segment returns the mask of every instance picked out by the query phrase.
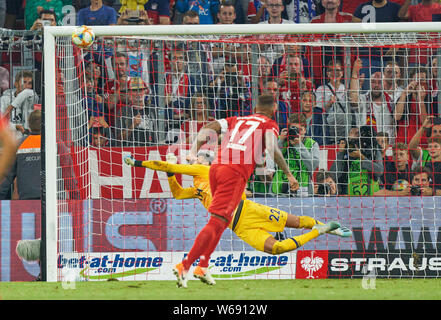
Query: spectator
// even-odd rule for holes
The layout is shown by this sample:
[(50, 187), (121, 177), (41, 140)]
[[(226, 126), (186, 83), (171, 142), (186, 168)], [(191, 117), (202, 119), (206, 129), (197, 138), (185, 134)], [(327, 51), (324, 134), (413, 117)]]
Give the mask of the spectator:
[[(278, 54), (273, 63), (270, 74), (271, 77), (278, 77), (282, 72), (286, 70), (288, 63), (287, 59), (291, 56), (299, 56), (301, 59), (302, 68), (301, 72), (305, 78), (309, 78), (311, 73), (310, 70), (309, 60), (308, 59), (303, 52), (301, 47), (297, 45), (287, 44), (288, 45), (278, 46), (283, 48), (280, 51), (276, 48), (271, 48), (271, 52), (275, 52)], [(270, 53), (267, 54), (270, 56)], [(282, 53), (282, 55), (279, 54)]]
[[(420, 3), (414, 5), (410, 5), (412, 0), (406, 0), (402, 6), (399, 12), (399, 17), (404, 20), (407, 20), (411, 22), (424, 22), (441, 21), (441, 4), (436, 1), (430, 0), (425, 0), (419, 1)], [(435, 53), (431, 48), (412, 48), (409, 50), (408, 61), (409, 66), (414, 67), (425, 65), (428, 63), (428, 57)]]
[[(372, 0), (358, 6), (353, 15), (353, 22), (373, 23), (386, 22), (399, 22), (398, 13), (400, 7), (397, 3), (385, 0)], [(363, 68), (361, 71), (365, 76), (366, 80), (370, 78), (372, 74), (382, 70), (384, 63), (390, 60), (390, 55), (394, 52), (394, 48), (359, 48), (359, 56), (362, 60), (363, 64)], [(369, 81), (365, 81), (363, 88), (365, 90), (369, 90)]]
[(337, 157), (331, 167), (330, 171), (335, 174), (337, 184), (339, 191), (339, 195), (362, 196), (367, 196), (372, 195), (380, 189), (379, 180), (383, 174), (384, 168), (381, 156), (381, 152), (376, 144), (375, 133), (370, 126), (365, 126), (360, 129), (359, 136), (350, 135), (348, 140), (341, 139), (338, 146)]
[(117, 13), (115, 9), (111, 7), (104, 5), (102, 0), (90, 0), (90, 6), (82, 9), (78, 11), (77, 18), (77, 25), (81, 26), (82, 25), (87, 25), (91, 26), (96, 25), (116, 25), (117, 21)]
[(190, 118), (182, 123), (181, 129), (185, 135), (181, 141), (186, 144), (192, 144), (197, 135), (201, 128), (205, 125), (210, 121), (214, 120), (209, 111), (208, 100), (206, 96), (199, 92), (192, 96), (190, 105), (191, 109), (191, 114)]
[(426, 162), (425, 167), (429, 169), (432, 172), (431, 179), (433, 185), (434, 195), (441, 195), (441, 137), (434, 137), (430, 138), (428, 146), (428, 152), (431, 159), (430, 161)]
[(384, 91), (391, 99), (394, 105), (396, 103), (401, 95), (402, 91), (404, 90), (403, 85), (403, 80), (400, 66), (394, 61), (389, 61), (385, 66), (384, 70), (383, 87)]
[(293, 0), (289, 1), (286, 1), (286, 11), (288, 16), (288, 20), (292, 21), (296, 23), (310, 23), (311, 19), (317, 15), (321, 1), (322, 0)]
[(384, 167), (383, 184), (385, 189), (390, 190), (399, 190), (406, 186), (406, 184), (411, 182), (411, 177), (410, 179), (411, 172), (409, 164), (409, 153), (407, 144), (402, 143), (398, 142), (393, 149), (393, 159), (384, 162)]
[(370, 80), (370, 90), (364, 94), (360, 94), (359, 76), (362, 63), (360, 59), (357, 59), (354, 64), (350, 85), (349, 94), (349, 98), (352, 109), (355, 114), (356, 125), (360, 127), (367, 125), (372, 127), (377, 132), (386, 132), (389, 137), (395, 137), (394, 122), (394, 116), (393, 103), (390, 98), (383, 90), (383, 77), (380, 71), (373, 74)]
[(191, 10), (186, 12), (183, 15), (183, 19), (182, 23), (185, 25), (198, 25), (200, 24), (199, 15), (196, 11)]
[(429, 74), (429, 82), (428, 80), (429, 86), (429, 93), (432, 99), (431, 99), (429, 107), (428, 113), (433, 115), (437, 117), (441, 117), (441, 110), (439, 107), (438, 100), (438, 61), (437, 57), (432, 56), (432, 57), (427, 66), (427, 67)]
[(34, 31), (38, 30), (42, 30), (44, 25), (55, 26), (57, 25), (56, 19), (56, 15), (53, 11), (49, 10), (41, 10), (37, 19), (34, 20), (32, 26), (31, 24), (30, 30)]
[(92, 127), (89, 132), (90, 140), (90, 145), (93, 147), (99, 148), (103, 147), (107, 147), (111, 146), (110, 139), (110, 133), (109, 128), (106, 128), (98, 126), (96, 127)]
[(405, 0), (404, 4), (401, 7), (398, 14), (399, 17), (404, 20), (408, 20), (412, 22), (425, 22), (440, 21), (441, 16), (441, 4), (436, 1), (432, 0), (422, 0), (419, 4), (411, 5), (412, 0)]
[(199, 16), (199, 20), (200, 24), (214, 24), (219, 8), (219, 0), (177, 0), (175, 5), (178, 12), (184, 13), (190, 10), (198, 12)]
[(84, 100), (86, 103), (86, 107), (88, 111), (88, 128), (97, 126), (101, 126), (105, 128), (109, 127), (106, 121), (105, 122), (103, 107), (104, 101), (103, 97), (98, 94), (96, 90), (96, 83), (93, 75), (89, 73), (85, 75), (86, 85), (86, 99)]
[(10, 191), (15, 179), (17, 179), (16, 187), (17, 187), (18, 198), (21, 200), (40, 199), (41, 197), (40, 179), (41, 159), (41, 137), (40, 133), (41, 127), (41, 110), (36, 110), (31, 112), (27, 121), (29, 124), (30, 131), (28, 135), (22, 137), (19, 142), (16, 158), (12, 167), (0, 187), (0, 199), (6, 199)]
[(41, 17), (42, 11), (50, 11), (54, 13), (55, 17), (55, 26), (62, 20), (63, 16), (62, 9), (64, 5), (63, 0), (33, 0), (31, 1), (27, 0), (25, 7), (25, 26), (26, 30), (32, 30), (31, 28), (34, 24), (37, 19), (46, 20), (50, 19), (45, 19)]
[(149, 61), (151, 60), (150, 55), (150, 51), (146, 43), (138, 39), (125, 39), (124, 44), (124, 53), (127, 57), (127, 72), (129, 77), (141, 77), (144, 82), (149, 86), (150, 82)]
[(168, 107), (169, 130), (174, 129), (180, 129), (183, 121), (190, 118), (190, 99), (197, 91), (198, 93), (199, 84), (187, 71), (187, 61), (185, 55), (185, 50), (181, 47), (176, 47), (169, 51), (170, 59), (170, 65), (171, 67), (166, 74), (166, 82), (165, 86), (166, 104)]
[(283, 19), (282, 16), (282, 12), (284, 11), (285, 7), (283, 3), (283, 0), (265, 0), (266, 8), (267, 9), (269, 14), (269, 18), (266, 20), (259, 23), (264, 24), (286, 24), (293, 23), (293, 21), (287, 19)]
[(424, 121), (421, 126), (415, 134), (410, 141), (409, 146), (409, 151), (413, 161), (414, 161), (414, 164), (418, 164), (424, 167), (431, 159), (429, 152), (425, 149), (420, 148), (420, 142), (425, 132), (426, 136), (432, 138), (437, 137), (441, 137), (441, 118), (434, 117), (429, 115)]
[(126, 91), (127, 83), (130, 79), (128, 72), (128, 59), (126, 54), (121, 52), (116, 52), (114, 56), (114, 69), (115, 79), (111, 79), (106, 82), (104, 89), (104, 99), (108, 101), (107, 106), (107, 111), (105, 108), (105, 112), (107, 123), (111, 126), (113, 126), (115, 121), (115, 115), (118, 114), (121, 108), (125, 101), (121, 98), (124, 96), (119, 93), (122, 91)]
[(399, 99), (396, 104), (394, 112), (395, 120), (397, 124), (397, 141), (402, 142), (409, 143), (411, 139), (415, 134), (428, 115), (429, 104), (430, 98), (428, 90), (427, 77), (427, 70), (424, 68), (418, 68), (413, 70), (410, 76), (411, 80), (407, 87), (403, 91)]
[(152, 145), (158, 141), (156, 135), (157, 128), (152, 106), (146, 106), (146, 97), (148, 88), (141, 78), (136, 77), (130, 79), (127, 85), (127, 91), (122, 91), (127, 94), (127, 102), (124, 108), (121, 108), (119, 113), (116, 118), (115, 131), (116, 142), (121, 144), (121, 146), (144, 146)]
[(393, 153), (390, 143), (390, 141), (389, 136), (387, 132), (379, 132), (376, 137), (377, 143), (380, 147), (382, 155), (383, 161), (390, 160)]
[[(311, 138), (305, 137), (307, 124), (305, 115), (300, 113), (294, 113), (289, 118), (289, 126), (281, 131), (279, 139), (279, 146), (289, 166), (291, 171), (298, 182), (299, 188), (294, 195), (304, 197), (313, 195), (313, 186), (312, 179), (314, 171), (318, 168), (319, 162), (319, 145)], [(290, 194), (289, 186), (285, 175), (281, 169), (277, 169), (272, 184), (272, 192), (276, 194)]]
[(215, 103), (216, 118), (223, 118), (235, 115), (242, 115), (245, 104), (245, 94), (247, 90), (245, 79), (238, 69), (237, 64), (229, 61), (224, 64), (224, 69), (210, 83), (210, 97)]
[(319, 146), (324, 145), (325, 139), (329, 136), (329, 132), (326, 130), (325, 121), (325, 117), (323, 113), (323, 109), (317, 106), (316, 102), (316, 98), (315, 93), (308, 91), (302, 93), (300, 101), (301, 109), (300, 111), (305, 115), (307, 124), (306, 131), (306, 136), (310, 137), (319, 144)]
[(234, 24), (236, 19), (236, 12), (235, 8), (233, 4), (229, 2), (225, 2), (220, 5), (219, 10), (217, 13), (217, 17), (219, 25), (220, 24)]
[(429, 168), (425, 167), (417, 167), (412, 170), (410, 177), (411, 181), (411, 184), (405, 184), (398, 190), (392, 190), (384, 189), (380, 190), (375, 193), (376, 196), (433, 196), (434, 192), (432, 187), (431, 180), (432, 173)]
[[(144, 7), (148, 14), (150, 20), (150, 24), (157, 25), (167, 25), (171, 24), (170, 1), (168, 0), (149, 0), (144, 6)], [(177, 2), (175, 2), (175, 9), (177, 5)]]
[(302, 92), (307, 91), (312, 91), (313, 87), (311, 82), (304, 77), (303, 72), (303, 66), (301, 57), (298, 55), (286, 55), (286, 67), (281, 69), (278, 81), (279, 81), (280, 89), (282, 100), (286, 101), (289, 105), (292, 112), (300, 112), (300, 97)]
[[(188, 72), (191, 77), (198, 80), (201, 85), (202, 90), (206, 91), (209, 83), (209, 80), (213, 73), (212, 67), (209, 61), (210, 59), (210, 46), (209, 44), (197, 41), (189, 41), (184, 44), (185, 48)], [(195, 11), (190, 10), (186, 12), (183, 16), (183, 24), (189, 25), (192, 24), (199, 24), (199, 14)]]
[(333, 176), (330, 172), (326, 172), (326, 171), (322, 169), (317, 172), (314, 185), (314, 195), (317, 196), (338, 196), (338, 189)]
[(396, 22), (400, 21), (399, 14), (400, 9), (400, 5), (394, 2), (386, 0), (372, 0), (359, 5), (355, 11), (353, 15), (353, 22), (373, 23), (380, 22)]
[(342, 12), (339, 10), (341, 2), (340, 0), (320, 0), (324, 8), (325, 12), (318, 16), (313, 17), (310, 22), (313, 23), (344, 23), (352, 21), (352, 13)]
[(117, 25), (150, 25), (151, 21), (146, 10), (139, 10), (136, 14), (130, 13), (130, 10), (124, 10), (120, 15), (117, 21)]
[(340, 140), (348, 136), (348, 131), (352, 124), (352, 116), (348, 107), (345, 86), (342, 82), (343, 78), (343, 67), (341, 61), (335, 60), (337, 61), (330, 61), (326, 67), (326, 83), (316, 89), (317, 107), (319, 107), (325, 118), (326, 131), (329, 135), (323, 143), (330, 144), (334, 144)]
[(278, 82), (270, 77), (267, 78), (264, 78), (261, 90), (263, 94), (272, 94), (275, 98), (278, 104), (277, 112), (275, 116), (275, 119), (278, 125), (280, 130), (287, 127), (288, 121), (290, 115), (290, 111), (289, 107), (286, 102), (279, 100), (279, 86)]
[[(322, 85), (326, 79), (326, 70), (323, 70), (330, 62), (337, 59), (341, 60), (344, 55), (343, 48), (334, 46), (327, 46), (323, 47), (315, 47), (311, 48), (311, 56), (314, 79), (317, 86)], [(352, 21), (352, 15), (353, 14), (339, 11), (341, 0), (322, 0), (322, 4), (324, 8), (324, 13), (316, 17), (312, 18), (311, 23), (344, 23)]]
[(33, 73), (30, 71), (19, 71), (16, 76), (14, 84), (15, 88), (6, 90), (0, 99), (1, 115), (9, 119), (10, 126), (13, 131), (17, 133), (17, 138), (20, 139), (26, 133), (26, 129), (28, 129), (28, 118), (34, 108), (34, 104), (38, 103), (38, 97), (33, 89)]

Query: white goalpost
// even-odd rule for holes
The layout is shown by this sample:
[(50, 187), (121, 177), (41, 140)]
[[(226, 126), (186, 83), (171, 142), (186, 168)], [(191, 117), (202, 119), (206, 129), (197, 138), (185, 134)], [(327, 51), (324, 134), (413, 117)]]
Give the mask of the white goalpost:
[[(308, 215), (324, 222), (336, 219), (353, 231), (352, 239), (325, 235), (297, 250), (275, 257), (259, 252), (243, 241), (231, 230), (226, 231), (210, 262), (218, 279), (284, 279), (316, 277), (343, 278), (364, 277), (363, 265), (380, 277), (438, 277), (441, 270), (441, 202), (436, 193), (434, 170), (431, 182), (434, 196), (405, 195), (403, 190), (419, 172), (411, 171), (426, 166), (422, 159), (431, 141), (425, 132), (414, 149), (411, 140), (422, 126), (427, 116), (441, 118), (441, 101), (437, 93), (441, 84), (441, 64), (433, 64), (441, 59), (441, 26), (437, 23), (343, 23), (337, 24), (114, 26), (91, 26), (96, 38), (95, 45), (82, 51), (72, 45), (71, 38), (74, 26), (44, 27), (44, 130), (42, 141), (44, 176), (42, 214), (42, 276), (48, 282), (63, 281), (66, 270), (73, 271), (76, 281), (105, 280), (111, 278), (130, 280), (172, 279), (171, 268), (188, 252), (196, 235), (207, 219), (207, 212), (198, 199), (173, 199), (167, 174), (143, 168), (132, 168), (124, 164), (123, 157), (132, 155), (139, 160), (166, 160), (166, 154), (175, 153), (179, 163), (185, 163), (189, 146), (201, 124), (213, 119), (250, 113), (258, 96), (264, 92), (269, 81), (276, 82), (278, 99), (288, 109), (276, 117), (281, 126), (289, 126), (289, 115), (303, 113), (303, 98), (306, 91), (314, 94), (312, 118), (319, 111), (323, 122), (310, 127), (309, 142), (304, 142), (306, 153), (287, 151), (286, 155), (304, 183), (297, 194), (288, 194), (276, 167), (268, 161), (263, 174), (256, 173), (249, 183), (249, 198), (259, 203), (297, 215)], [(341, 139), (348, 141), (351, 129), (360, 131), (365, 126), (376, 126), (375, 134), (387, 132), (388, 142), (381, 159), (370, 158), (371, 163), (351, 162), (350, 156), (340, 159), (338, 145)], [(400, 97), (412, 81), (415, 74), (423, 73), (428, 83), (424, 113), (421, 105)], [(385, 160), (392, 161), (399, 142), (405, 145), (409, 154), (408, 179), (386, 170)], [(372, 81), (378, 71), (381, 78), (380, 92), (388, 97), (383, 106), (391, 117), (385, 118), (386, 111), (362, 110), (374, 85)], [(328, 196), (319, 195), (318, 175), (331, 172), (339, 194)], [(285, 72), (295, 74), (288, 61), (294, 55), (301, 60), (296, 87), (282, 78)], [(341, 68), (338, 93), (326, 89), (327, 80), (338, 64)], [(326, 263), (315, 271), (300, 262), (307, 257), (311, 260), (319, 256)], [(193, 186), (193, 177), (176, 175), (183, 188)], [(387, 78), (385, 74), (388, 64), (395, 63), (400, 73)], [(289, 238), (304, 231), (291, 228), (275, 236)], [(358, 149), (371, 149), (374, 155), (378, 147), (364, 146), (359, 132)], [(331, 94), (345, 99), (326, 107)], [(340, 115), (353, 117), (350, 124), (338, 122)], [(355, 75), (354, 66), (359, 58), (365, 59)], [(411, 159), (414, 150), (421, 150), (421, 159)], [(205, 104), (206, 108), (198, 114), (197, 103)], [(321, 133), (312, 139), (314, 129), (319, 127)], [(355, 193), (364, 187), (370, 192)], [(334, 105), (341, 102), (343, 112)], [(344, 158), (347, 167), (339, 167)], [(394, 186), (387, 186), (390, 178)], [(357, 172), (351, 171), (358, 164)]]

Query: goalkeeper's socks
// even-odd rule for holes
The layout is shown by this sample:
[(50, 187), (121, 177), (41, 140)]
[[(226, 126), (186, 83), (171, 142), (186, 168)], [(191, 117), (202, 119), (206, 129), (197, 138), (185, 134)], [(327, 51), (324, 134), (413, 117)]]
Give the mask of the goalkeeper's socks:
[(282, 241), (277, 241), (274, 245), (272, 249), (272, 254), (276, 255), (295, 250), (310, 241), (318, 237), (319, 235), (319, 231), (315, 229), (313, 229), (313, 230), (309, 232), (302, 235), (286, 239)]
[(311, 217), (307, 216), (299, 216), (299, 227), (297, 228), (313, 229), (311, 228), (317, 224), (323, 225), (323, 223)]
[[(212, 216), (209, 220), (205, 227), (199, 232), (189, 253), (183, 261), (183, 265), (185, 270), (189, 270), (191, 266), (194, 261), (202, 256), (208, 260), (212, 253), (216, 247), (225, 229), (227, 228), (228, 224), (227, 222), (220, 219)], [(206, 262), (208, 266), (208, 261), (206, 261)]]

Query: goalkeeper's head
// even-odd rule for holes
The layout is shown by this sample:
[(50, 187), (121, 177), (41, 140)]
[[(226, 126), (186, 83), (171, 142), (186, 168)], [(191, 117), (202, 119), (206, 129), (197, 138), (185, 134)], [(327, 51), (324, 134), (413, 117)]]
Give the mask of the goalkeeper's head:
[(211, 165), (214, 159), (214, 152), (210, 150), (199, 150), (197, 154), (197, 159), (198, 157), (197, 163), (205, 165)]

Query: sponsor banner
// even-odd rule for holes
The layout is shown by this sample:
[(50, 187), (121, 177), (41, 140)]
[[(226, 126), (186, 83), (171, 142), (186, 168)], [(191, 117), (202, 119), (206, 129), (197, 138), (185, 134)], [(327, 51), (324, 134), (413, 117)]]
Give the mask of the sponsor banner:
[(37, 200), (28, 200), (18, 201), (19, 200), (10, 201), (4, 200), (0, 202), (0, 281), (32, 281), (39, 275), (40, 268), (37, 262), (31, 263), (22, 260), (17, 256), (16, 251), (17, 242), (22, 239), (29, 240), (39, 238), (41, 233), (41, 201)]
[[(178, 163), (187, 163), (188, 145), (181, 145), (123, 148), (116, 147), (110, 148), (91, 148), (73, 147), (71, 151), (72, 161), (64, 161), (70, 165), (62, 166), (65, 190), (72, 194), (72, 188), (79, 189), (74, 198), (88, 199), (86, 198), (98, 199), (103, 198), (107, 199), (170, 198), (171, 194), (168, 183), (166, 173), (138, 167), (130, 167), (123, 162), (123, 158), (128, 155), (132, 155), (136, 160), (166, 160), (166, 154), (173, 153), (178, 157)], [(327, 146), (320, 149), (320, 168), (329, 169), (336, 156), (336, 146)], [(185, 188), (192, 185), (192, 178), (187, 176), (175, 175)]]
[(389, 278), (398, 277), (403, 278), (426, 277), (439, 277), (441, 274), (441, 255), (434, 253), (402, 253), (380, 252), (365, 252), (343, 251), (329, 251), (328, 258), (328, 278), (359, 278), (368, 277)]
[(298, 279), (322, 279), (327, 278), (328, 264), (328, 251), (324, 250), (298, 250), (297, 253), (296, 274), (295, 277)]
[[(72, 253), (66, 253), (58, 255), (58, 281), (99, 281), (113, 279), (129, 281), (156, 280), (176, 280), (171, 269), (186, 256), (187, 252), (107, 252), (86, 254)], [(250, 279), (290, 279), (295, 277), (295, 262), (296, 256), (295, 252), (276, 256), (272, 256), (261, 252), (246, 251), (240, 252), (218, 251), (213, 253), (210, 262), (210, 271), (213, 277), (217, 280)], [(190, 280), (195, 280), (190, 269)], [(194, 266), (198, 265), (196, 260)]]

